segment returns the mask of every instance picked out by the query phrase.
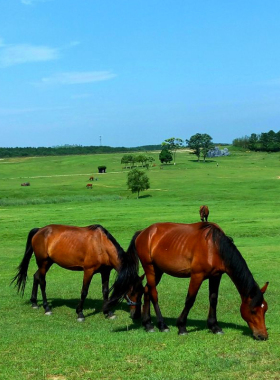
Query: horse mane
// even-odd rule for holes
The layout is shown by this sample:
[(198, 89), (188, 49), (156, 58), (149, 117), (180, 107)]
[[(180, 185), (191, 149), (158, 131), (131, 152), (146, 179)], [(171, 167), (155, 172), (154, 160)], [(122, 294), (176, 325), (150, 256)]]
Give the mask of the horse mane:
[(97, 224), (95, 225), (91, 225), (87, 227), (88, 229), (93, 231), (99, 228), (106, 236), (112, 243), (115, 247), (116, 248), (119, 259), (121, 259), (125, 253), (123, 249), (117, 241), (110, 233), (107, 229), (102, 226), (102, 225)]
[(204, 229), (208, 229), (207, 236), (211, 234), (213, 241), (218, 248), (220, 256), (225, 265), (229, 272), (230, 276), (232, 280), (235, 284), (239, 291), (242, 296), (249, 297), (252, 299), (251, 304), (252, 307), (259, 306), (263, 301), (263, 295), (258, 285), (255, 281), (251, 272), (248, 267), (247, 263), (235, 245), (233, 239), (225, 234), (219, 226), (213, 223), (206, 223), (208, 224), (201, 227)]

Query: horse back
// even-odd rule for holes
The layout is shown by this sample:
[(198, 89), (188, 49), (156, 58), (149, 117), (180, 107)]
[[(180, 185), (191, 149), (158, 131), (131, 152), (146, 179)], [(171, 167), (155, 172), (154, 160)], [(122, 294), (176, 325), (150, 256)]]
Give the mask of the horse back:
[[(209, 229), (203, 222), (190, 224), (170, 223), (158, 223), (153, 225), (142, 231), (136, 240), (136, 247), (139, 257), (144, 269), (152, 265), (161, 271), (169, 274), (175, 277), (190, 277), (192, 273), (199, 272), (204, 272), (206, 276), (216, 270), (220, 271), (223, 267), (217, 247), (213, 241)], [(214, 225), (209, 222), (209, 226)]]
[[(106, 237), (102, 230), (98, 228), (81, 227), (60, 225), (53, 224), (41, 228), (33, 238), (32, 243), (33, 249), (37, 260), (41, 261), (50, 259), (55, 263), (64, 268), (74, 270), (83, 270), (94, 267), (98, 269), (101, 265), (112, 266), (116, 265), (117, 257), (116, 249), (113, 249), (112, 244)], [(112, 258), (114, 262), (112, 264)]]

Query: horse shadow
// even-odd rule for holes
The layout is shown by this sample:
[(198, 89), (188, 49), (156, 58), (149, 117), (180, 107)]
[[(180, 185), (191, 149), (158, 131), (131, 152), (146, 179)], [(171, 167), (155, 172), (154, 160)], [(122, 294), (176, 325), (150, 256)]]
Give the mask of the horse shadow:
[[(201, 331), (205, 330), (211, 332), (207, 326), (206, 320), (198, 319), (187, 319), (187, 328), (188, 334), (190, 334)], [(244, 336), (252, 336), (251, 332), (248, 327), (242, 325), (238, 325), (234, 323), (224, 322), (219, 321), (219, 325), (223, 330), (227, 329), (231, 329), (240, 331)], [(176, 324), (178, 318), (166, 317), (164, 319), (166, 324), (172, 329), (177, 329)], [(128, 326), (128, 330), (136, 330), (143, 326), (140, 318), (136, 320), (132, 320), (132, 325)], [(122, 328), (117, 328), (112, 331), (117, 332), (122, 332), (127, 331), (127, 325)], [(157, 322), (155, 317), (152, 317), (152, 322), (156, 331), (158, 331), (157, 326)]]
[[(66, 307), (73, 310), (74, 314), (80, 301), (78, 298), (74, 299), (52, 298), (48, 298), (48, 303), (52, 311), (54, 311), (62, 307)], [(87, 318), (97, 314), (102, 313), (103, 305), (103, 299), (95, 299), (87, 298), (84, 304), (83, 311), (85, 318)], [(126, 303), (120, 303), (115, 306), (113, 311), (119, 311), (117, 310), (126, 311), (129, 313), (129, 306), (126, 305)], [(38, 300), (38, 306), (42, 309), (42, 300)], [(24, 302), (28, 305), (30, 305), (30, 301)]]
[[(111, 331), (115, 332), (115, 333), (141, 329), (142, 328), (142, 322), (141, 318), (135, 320), (130, 318), (129, 311), (129, 307), (125, 303), (119, 302), (114, 308), (113, 312), (122, 311), (127, 311), (128, 319), (131, 322), (129, 326), (125, 325), (125, 326), (116, 328)], [(85, 302), (83, 311), (86, 319), (97, 314), (102, 313), (103, 299), (92, 299), (88, 298)], [(48, 301), (50, 306), (52, 310), (58, 309), (61, 307), (66, 307), (73, 310), (74, 314), (80, 299), (71, 299), (53, 298), (49, 298)], [(205, 330), (208, 330), (206, 319), (192, 319), (188, 318), (187, 323), (187, 330), (189, 334)], [(240, 331), (245, 336), (250, 336), (251, 332), (247, 326), (241, 325), (237, 325), (236, 323), (232, 323), (219, 321), (219, 325), (223, 330), (227, 329), (231, 329)], [(178, 318), (170, 317), (165, 317), (165, 323), (172, 329), (177, 329), (176, 324)], [(155, 316), (152, 316), (152, 322), (155, 328), (155, 331), (157, 331), (157, 321)], [(41, 303), (42, 302), (38, 301), (39, 306), (42, 307)], [(30, 302), (26, 300), (26, 304), (30, 304)]]

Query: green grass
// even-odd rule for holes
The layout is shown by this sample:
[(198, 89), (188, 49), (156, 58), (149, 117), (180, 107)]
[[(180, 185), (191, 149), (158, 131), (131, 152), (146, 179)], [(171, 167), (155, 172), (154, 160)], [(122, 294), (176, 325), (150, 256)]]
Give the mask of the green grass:
[[(128, 170), (122, 168), (120, 162), (122, 154), (5, 159), (0, 161), (0, 215), (1, 235), (0, 258), (1, 315), (0, 326), (0, 380), (16, 380), (139, 379), (159, 380), (202, 379), (280, 379), (280, 365), (279, 332), (280, 318), (279, 293), (280, 285), (279, 274), (280, 218), (279, 213), (280, 155), (234, 151), (231, 156), (218, 158), (212, 161), (198, 163), (187, 152), (177, 153), (176, 165), (167, 165), (161, 169), (155, 152), (156, 166), (149, 169), (151, 189), (140, 194), (140, 199), (128, 191), (126, 184)], [(208, 204), (210, 211), (210, 220), (219, 224), (228, 235), (232, 236), (260, 286), (270, 280), (266, 296), (269, 308), (266, 319), (270, 340), (263, 342), (254, 341), (246, 324), (239, 315), (240, 297), (231, 280), (225, 274), (221, 283), (218, 308), (218, 318), (225, 335), (215, 336), (207, 330), (208, 296), (207, 281), (203, 284), (188, 320), (188, 336), (177, 336), (176, 320), (183, 307), (189, 280), (173, 278), (165, 275), (158, 287), (160, 307), (171, 332), (147, 334), (139, 322), (133, 323), (129, 317), (127, 305), (123, 303), (116, 307), (116, 320), (105, 320), (101, 312), (101, 286), (100, 275), (94, 276), (85, 306), (86, 321), (80, 325), (76, 320), (75, 308), (81, 291), (82, 273), (67, 271), (54, 265), (47, 275), (47, 294), (53, 309), (53, 316), (45, 317), (42, 306), (39, 310), (32, 310), (29, 300), (36, 263), (32, 258), (28, 274), (29, 278), (23, 299), (9, 284), (23, 255), (27, 236), (30, 229), (53, 223), (69, 224), (82, 226), (99, 223), (109, 230), (125, 250), (135, 231), (158, 221), (191, 222), (200, 221), (198, 212), (200, 204)], [(91, 174), (97, 178), (91, 190), (85, 188)], [(107, 165), (107, 174), (97, 174), (98, 165)], [(21, 182), (31, 182), (31, 187), (20, 187)]]

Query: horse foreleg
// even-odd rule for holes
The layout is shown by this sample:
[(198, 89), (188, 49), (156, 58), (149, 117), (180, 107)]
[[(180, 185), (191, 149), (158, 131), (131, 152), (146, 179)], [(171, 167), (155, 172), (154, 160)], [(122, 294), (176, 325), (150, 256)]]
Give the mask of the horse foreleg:
[(76, 312), (78, 316), (77, 321), (79, 322), (83, 322), (85, 319), (83, 312), (84, 302), (88, 294), (88, 290), (94, 273), (94, 270), (90, 269), (92, 270), (84, 271), (83, 284), (81, 292), (81, 298), (79, 303), (76, 309)]
[(37, 270), (34, 275), (33, 278), (33, 284), (31, 296), (30, 300), (32, 304), (32, 308), (36, 309), (40, 307), (38, 306), (37, 302), (37, 298), (39, 282), (39, 270)]
[(109, 294), (109, 279), (112, 268), (105, 268), (101, 273), (102, 286), (103, 302), (103, 312), (105, 316), (109, 319), (113, 319), (115, 318), (115, 314), (110, 310), (106, 309), (106, 301), (108, 300)]
[(191, 278), (189, 286), (188, 292), (185, 303), (185, 306), (181, 314), (177, 320), (178, 333), (179, 335), (183, 335), (187, 333), (186, 326), (187, 318), (188, 314), (194, 303), (198, 292), (201, 285), (205, 277), (201, 274), (197, 275), (192, 275)]
[(209, 278), (209, 298), (210, 306), (207, 321), (208, 328), (214, 333), (218, 333), (219, 334), (223, 333), (222, 329), (218, 326), (216, 311), (217, 307), (218, 295), (219, 287), (221, 279), (221, 275)]
[(150, 267), (145, 269), (147, 280), (147, 284), (144, 291), (144, 298), (143, 317), (142, 322), (147, 332), (148, 331), (153, 331), (151, 320), (150, 311), (150, 301), (152, 301), (156, 315), (158, 324), (159, 331), (169, 331), (169, 327), (165, 324), (158, 302), (158, 293), (156, 287), (160, 281), (162, 276), (162, 272), (153, 267)]
[(154, 329), (151, 321), (150, 308), (150, 298), (148, 285), (146, 285), (144, 289), (144, 303), (142, 311), (142, 323), (144, 327), (147, 332), (154, 332)]
[(158, 302), (158, 293), (156, 287), (152, 287), (154, 288), (150, 288), (150, 294), (151, 300), (153, 304), (155, 312), (157, 317), (158, 327), (161, 332), (165, 332), (169, 331), (169, 329), (167, 325), (165, 324), (164, 319), (161, 312)]

